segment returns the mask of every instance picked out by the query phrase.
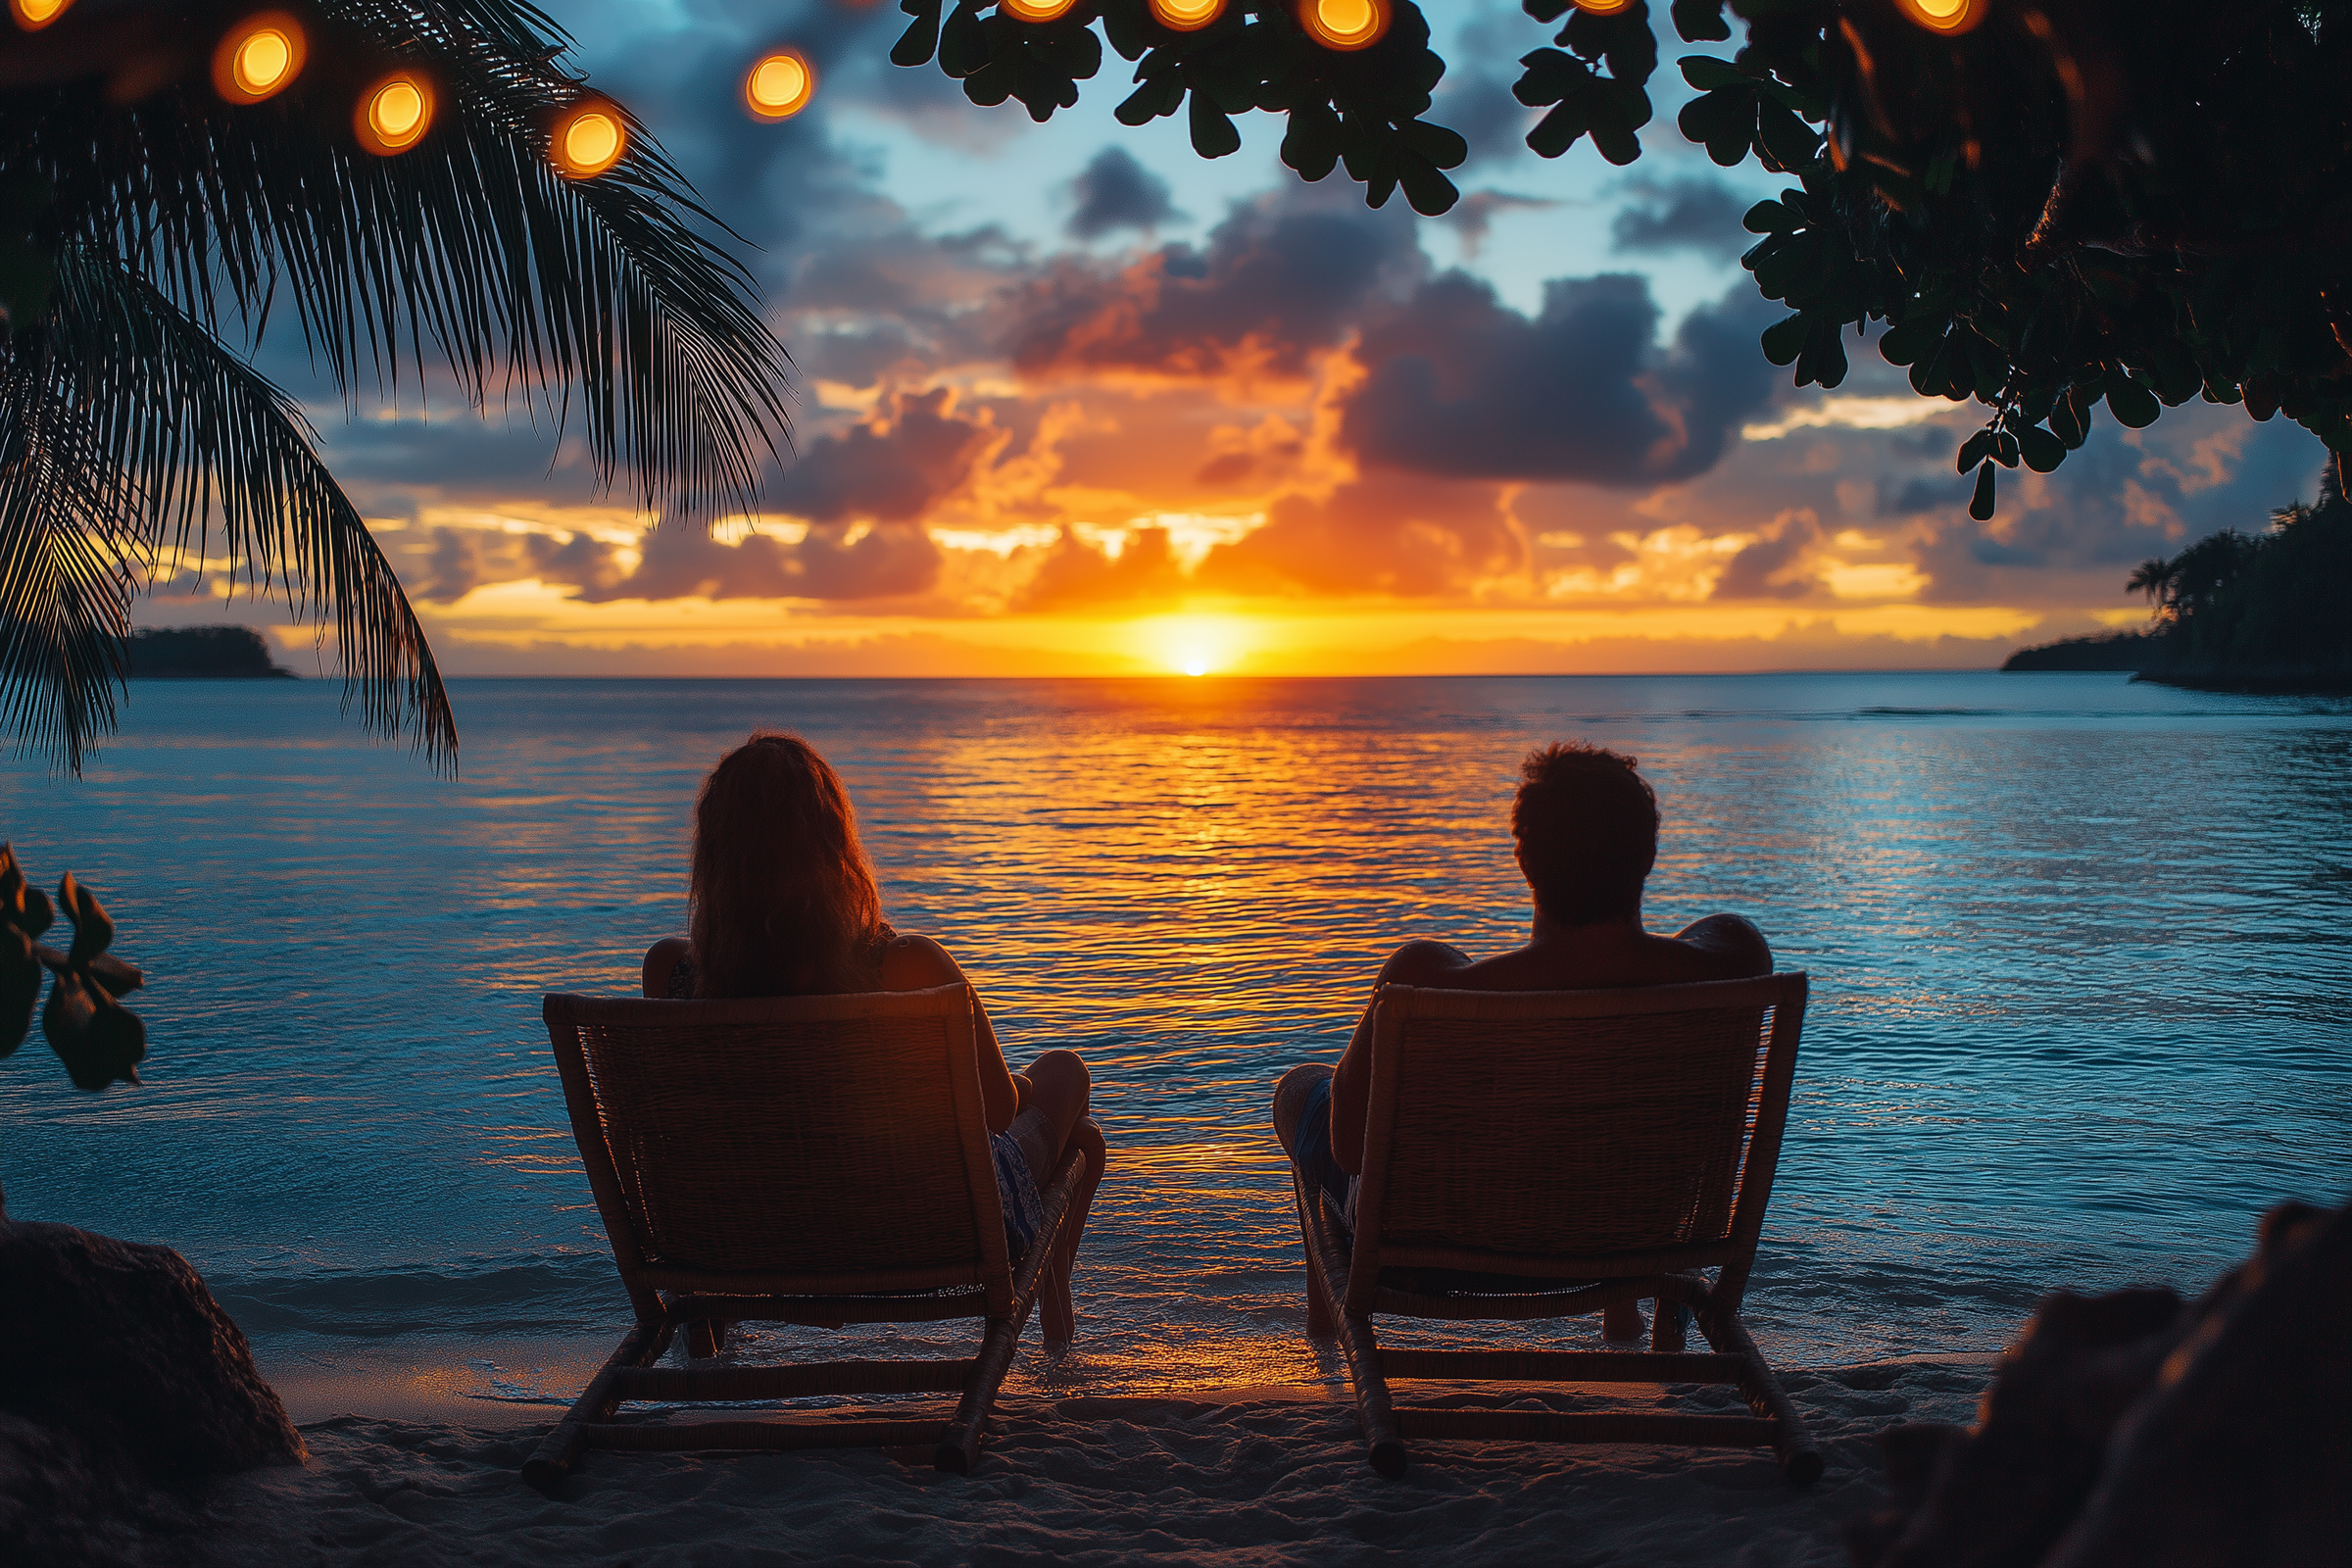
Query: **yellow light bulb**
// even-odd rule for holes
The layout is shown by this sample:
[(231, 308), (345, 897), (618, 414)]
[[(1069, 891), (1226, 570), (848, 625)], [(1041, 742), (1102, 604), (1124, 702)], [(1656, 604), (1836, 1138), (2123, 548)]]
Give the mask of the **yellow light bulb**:
[(797, 114), (811, 101), (815, 87), (814, 69), (796, 51), (779, 51), (760, 60), (745, 77), (745, 101), (754, 114), (767, 120), (782, 120)]
[(214, 52), (213, 75), (216, 88), (228, 102), (248, 105), (265, 101), (285, 89), (301, 74), (307, 56), (307, 39), (300, 22), (283, 12), (265, 12), (246, 17), (228, 29)]
[(1578, 9), (1596, 16), (1612, 16), (1629, 9), (1634, 0), (1571, 0)]
[(68, 7), (72, 0), (10, 0), (11, 13), (20, 27), (27, 31), (38, 30), (57, 19)]
[(1987, 10), (1986, 0), (1897, 0), (1898, 8), (1916, 24), (1940, 34), (1955, 35), (1971, 30), (1984, 20)]
[(431, 124), (435, 107), (433, 90), (423, 77), (405, 71), (379, 80), (362, 94), (360, 111), (355, 118), (355, 130), (363, 146), (371, 153), (386, 157), (408, 150), (421, 140)]
[(1391, 21), (1390, 0), (1300, 0), (1298, 17), (1302, 26), (1316, 42), (1329, 49), (1346, 52), (1368, 48), (1386, 34)]
[(608, 99), (593, 96), (580, 101), (557, 119), (553, 125), (548, 154), (551, 164), (567, 178), (582, 179), (598, 176), (617, 163), (627, 149), (627, 132), (623, 113)]
[(1225, 12), (1226, 0), (1151, 0), (1151, 10), (1155, 20), (1170, 30), (1181, 31), (1198, 30), (1216, 21)]
[(588, 113), (575, 118), (566, 129), (564, 141), (565, 156), (570, 163), (583, 170), (609, 168), (618, 153), (621, 137), (619, 126), (611, 117), (601, 113)]
[(1059, 19), (1072, 9), (1077, 0), (999, 0), (1000, 11), (1018, 20), (1031, 23), (1046, 23)]

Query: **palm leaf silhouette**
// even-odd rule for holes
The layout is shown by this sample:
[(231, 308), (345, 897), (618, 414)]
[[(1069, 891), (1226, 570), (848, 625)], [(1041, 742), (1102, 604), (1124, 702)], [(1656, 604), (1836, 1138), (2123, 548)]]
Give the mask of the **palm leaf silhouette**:
[[(21, 222), (57, 276), (38, 317), (10, 319), (4, 366), (27, 461), (0, 469), (7, 548), (43, 549), (51, 565), (0, 564), (0, 586), (23, 579), (25, 611), (49, 617), (19, 629), (16, 590), (6, 596), (5, 713), (13, 735), (77, 768), (88, 742), (112, 727), (132, 571), (220, 538), (246, 578), (335, 623), (347, 694), (372, 729), (409, 736), (438, 761), (454, 758), (457, 728), (432, 657), (398, 583), (346, 497), (318, 460), (299, 409), (226, 346), (232, 331), (257, 341), (274, 315), (290, 314), (308, 351), (351, 403), (445, 372), (475, 410), (520, 398), (556, 440), (576, 423), (599, 479), (662, 517), (704, 520), (750, 507), (788, 423), (783, 396), (789, 358), (757, 313), (751, 277), (720, 246), (732, 238), (632, 117), (629, 151), (612, 172), (585, 182), (559, 175), (544, 158), (548, 122), (583, 92), (555, 63), (569, 40), (543, 12), (515, 0), (327, 0), (314, 9), (312, 63), (292, 88), (258, 106), (229, 107), (209, 88), (210, 45), (236, 11), (224, 6), (76, 8), (0, 63), (0, 187), (39, 191)], [(348, 126), (359, 87), (397, 64), (429, 74), (442, 108), (423, 143), (394, 159), (362, 152)], [(72, 469), (74, 485), (52, 497), (18, 496)], [(85, 542), (69, 552), (50, 535), (78, 529)]]

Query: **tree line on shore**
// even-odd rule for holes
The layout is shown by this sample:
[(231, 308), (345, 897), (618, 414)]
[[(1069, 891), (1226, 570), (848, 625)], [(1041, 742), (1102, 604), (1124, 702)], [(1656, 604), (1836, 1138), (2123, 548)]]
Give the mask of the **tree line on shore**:
[(2273, 513), (2269, 529), (2255, 534), (2225, 528), (2173, 556), (2143, 561), (2125, 586), (2149, 598), (2152, 623), (2143, 631), (2079, 637), (2018, 652), (2002, 667), (2011, 670), (2135, 670), (2141, 678), (2200, 687), (2285, 690), (2352, 690), (2352, 620), (2340, 611), (2345, 591), (2352, 583), (2352, 510), (2335, 464), (2323, 470), (2316, 504), (2293, 503)]

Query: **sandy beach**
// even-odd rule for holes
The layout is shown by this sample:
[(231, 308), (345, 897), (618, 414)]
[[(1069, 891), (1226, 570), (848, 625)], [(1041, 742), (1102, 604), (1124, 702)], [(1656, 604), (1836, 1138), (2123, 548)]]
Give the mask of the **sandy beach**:
[[(1403, 1480), (1385, 1483), (1363, 1464), (1345, 1391), (1269, 1385), (1164, 1396), (1072, 1397), (1003, 1404), (979, 1471), (965, 1479), (935, 1474), (925, 1453), (875, 1450), (768, 1455), (592, 1455), (559, 1497), (541, 1497), (516, 1473), (544, 1428), (541, 1422), (496, 1427), (334, 1416), (303, 1424), (311, 1463), (214, 1481), (117, 1544), (127, 1562), (301, 1565), (721, 1565), (809, 1562), (941, 1564), (1051, 1559), (1080, 1563), (1322, 1564), (1444, 1558), (1453, 1564), (1842, 1565), (1841, 1523), (1878, 1507), (1884, 1493), (1874, 1434), (1903, 1420), (1968, 1420), (1989, 1373), (1989, 1356), (1884, 1361), (1786, 1375), (1788, 1388), (1823, 1443), (1830, 1470), (1813, 1488), (1790, 1488), (1765, 1451), (1429, 1443)], [(1543, 1396), (1561, 1408), (1595, 1407), (1629, 1392), (1569, 1389)], [(1427, 1385), (1425, 1402), (1495, 1402)], [(1684, 1402), (1696, 1410), (1736, 1397), (1715, 1390)]]

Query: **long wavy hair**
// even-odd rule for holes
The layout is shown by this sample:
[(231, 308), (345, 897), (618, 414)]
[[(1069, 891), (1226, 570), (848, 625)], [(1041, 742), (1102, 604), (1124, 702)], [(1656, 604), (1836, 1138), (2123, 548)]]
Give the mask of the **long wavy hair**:
[(872, 988), (868, 952), (884, 927), (876, 881), (858, 837), (854, 810), (839, 776), (808, 743), (791, 733), (762, 730), (723, 758), (706, 780), (697, 800), (691, 885), (690, 939), (698, 996), (708, 998), (838, 994)]

